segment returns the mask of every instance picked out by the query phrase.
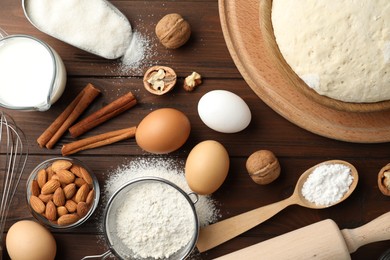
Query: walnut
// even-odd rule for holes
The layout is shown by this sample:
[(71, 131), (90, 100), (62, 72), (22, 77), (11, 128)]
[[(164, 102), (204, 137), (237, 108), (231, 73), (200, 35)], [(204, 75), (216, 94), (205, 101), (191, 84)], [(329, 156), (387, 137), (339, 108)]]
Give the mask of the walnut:
[(259, 184), (263, 185), (268, 184), (272, 182), (279, 177), (281, 169), (278, 160), (272, 152), (267, 150), (260, 150), (250, 155), (246, 162), (246, 167), (249, 174), (253, 181)]
[(156, 24), (155, 32), (159, 40), (166, 48), (171, 49), (175, 49), (180, 47), (186, 43), (190, 37), (191, 33), (191, 29), (189, 24), (181, 15), (174, 13), (165, 16)]
[(381, 191), (383, 195), (390, 196), (390, 163), (389, 163), (381, 169), (378, 175), (378, 187), (380, 191)]
[(162, 95), (172, 90), (176, 83), (177, 76), (173, 69), (170, 68), (165, 66), (153, 66), (147, 70), (144, 76), (143, 81), (145, 89), (151, 93), (157, 95)]
[(201, 75), (196, 72), (191, 72), (193, 73), (185, 78), (183, 88), (187, 91), (192, 91), (203, 82), (202, 81)]

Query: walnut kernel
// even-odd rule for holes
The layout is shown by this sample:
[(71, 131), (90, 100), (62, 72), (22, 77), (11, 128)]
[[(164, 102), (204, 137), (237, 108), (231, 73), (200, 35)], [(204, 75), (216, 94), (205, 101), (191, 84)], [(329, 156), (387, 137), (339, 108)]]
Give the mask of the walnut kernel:
[(159, 40), (166, 48), (171, 49), (175, 49), (180, 47), (186, 43), (190, 37), (191, 33), (191, 29), (189, 24), (181, 15), (174, 13), (165, 16), (156, 24), (155, 32)]
[(279, 177), (281, 169), (279, 162), (275, 155), (271, 151), (265, 150), (259, 150), (248, 157), (246, 163), (246, 167), (249, 174), (253, 181), (259, 184), (263, 185), (268, 184), (272, 182)]
[(203, 82), (202, 81), (201, 75), (196, 72), (191, 72), (193, 73), (185, 78), (183, 88), (187, 91), (192, 91)]
[(390, 196), (390, 163), (389, 163), (381, 169), (378, 175), (378, 187), (380, 191), (381, 191), (383, 195)]
[(157, 95), (162, 95), (170, 91), (175, 86), (177, 77), (176, 74), (173, 69), (170, 68), (165, 66), (153, 66), (147, 70), (144, 76), (143, 81), (145, 89), (151, 93)]

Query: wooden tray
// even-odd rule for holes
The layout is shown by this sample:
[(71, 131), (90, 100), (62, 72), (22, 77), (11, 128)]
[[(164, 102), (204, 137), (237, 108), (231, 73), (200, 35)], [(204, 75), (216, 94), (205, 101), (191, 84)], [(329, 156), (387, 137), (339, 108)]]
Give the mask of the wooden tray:
[(333, 139), (351, 142), (366, 143), (377, 143), (390, 141), (390, 110), (373, 111), (364, 113), (339, 110), (331, 106), (323, 105), (296, 88), (286, 74), (279, 69), (277, 60), (268, 50), (269, 46), (265, 41), (260, 26), (260, 18), (261, 14), (260, 5), (269, 0), (219, 0), (219, 10), (222, 28), (226, 43), (230, 53), (238, 69), (247, 83), (256, 94), (271, 108), (289, 121), (313, 133)]

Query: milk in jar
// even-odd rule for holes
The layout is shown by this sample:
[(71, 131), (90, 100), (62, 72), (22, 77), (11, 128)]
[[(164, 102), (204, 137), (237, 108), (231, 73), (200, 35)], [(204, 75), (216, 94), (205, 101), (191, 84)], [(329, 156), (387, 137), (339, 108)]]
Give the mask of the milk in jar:
[(0, 40), (0, 105), (4, 107), (12, 109), (31, 110), (47, 110), (53, 103), (57, 101), (62, 94), (66, 83), (66, 71), (63, 62), (57, 53), (49, 46), (36, 38), (25, 35), (8, 36)]

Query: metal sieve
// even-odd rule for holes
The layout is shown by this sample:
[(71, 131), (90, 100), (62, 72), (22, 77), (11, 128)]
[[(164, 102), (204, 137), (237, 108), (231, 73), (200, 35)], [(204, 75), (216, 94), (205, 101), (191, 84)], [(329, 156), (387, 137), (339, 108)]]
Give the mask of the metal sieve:
[[(191, 210), (192, 220), (188, 225), (194, 225), (194, 231), (190, 239), (187, 244), (171, 255), (167, 258), (162, 259), (185, 259), (193, 250), (195, 248), (198, 237), (199, 227), (198, 219), (194, 204), (198, 201), (198, 196), (194, 193), (187, 194), (179, 187), (167, 180), (156, 177), (144, 177), (135, 179), (121, 186), (111, 197), (106, 207), (104, 215), (104, 233), (109, 247), (108, 251), (100, 255), (83, 257), (83, 259), (104, 258), (110, 255), (111, 253), (121, 259), (136, 259), (134, 256), (136, 255), (123, 241), (118, 235), (118, 225), (116, 220), (117, 218), (118, 211), (129, 196), (127, 195), (138, 185), (146, 185), (154, 183), (159, 183), (168, 187), (179, 193), (189, 205), (188, 209)], [(136, 223), (128, 223), (128, 228), (132, 228), (132, 225), (136, 225)], [(195, 202), (189, 196), (195, 196)], [(144, 259), (155, 259), (153, 258), (141, 258)], [(144, 201), (144, 203), (148, 203), (148, 201)]]

